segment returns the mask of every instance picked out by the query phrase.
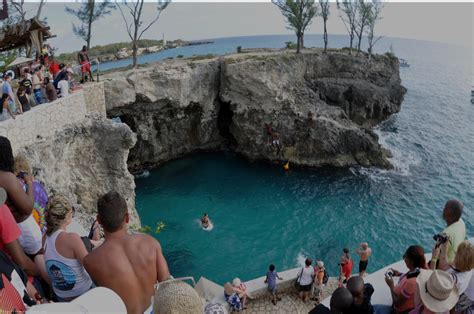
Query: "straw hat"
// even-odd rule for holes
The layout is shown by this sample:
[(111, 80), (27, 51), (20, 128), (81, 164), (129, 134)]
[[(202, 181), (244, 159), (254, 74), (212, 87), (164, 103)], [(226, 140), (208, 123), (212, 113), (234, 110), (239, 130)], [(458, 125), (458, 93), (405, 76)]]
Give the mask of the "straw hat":
[(454, 307), (459, 299), (459, 295), (452, 276), (447, 272), (440, 270), (421, 270), (421, 271), (416, 280), (419, 294), (423, 304), (426, 308), (433, 312), (444, 312), (448, 311)]
[(241, 280), (239, 278), (235, 278), (234, 280), (233, 278), (232, 285), (235, 287), (237, 287), (241, 285)]
[(183, 314), (187, 313), (191, 314), (203, 312), (203, 303), (197, 292), (188, 284), (179, 280), (169, 280), (171, 281), (166, 281), (159, 284), (154, 296), (153, 313), (160, 314)]
[(324, 267), (324, 262), (322, 261), (317, 261), (317, 266), (321, 268)]

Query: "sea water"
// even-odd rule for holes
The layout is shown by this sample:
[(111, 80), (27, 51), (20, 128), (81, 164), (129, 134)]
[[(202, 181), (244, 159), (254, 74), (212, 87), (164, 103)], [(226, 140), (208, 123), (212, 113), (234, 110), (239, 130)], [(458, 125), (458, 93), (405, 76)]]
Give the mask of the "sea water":
[[(469, 236), (474, 236), (474, 105), (470, 104), (471, 72), (470, 48), (420, 41), (384, 38), (379, 49), (385, 52), (391, 44), (396, 54), (408, 60), (410, 68), (400, 68), (402, 83), (408, 90), (400, 112), (376, 128), (381, 143), (392, 151), (395, 169), (390, 171), (355, 167), (344, 169), (325, 168), (312, 170), (293, 167), (286, 173), (281, 166), (249, 162), (231, 153), (212, 153), (191, 155), (168, 163), (152, 171), (149, 177), (137, 180), (137, 208), (143, 224), (153, 227), (157, 222), (163, 221), (165, 226), (160, 233), (154, 235), (160, 242), (172, 273), (176, 276), (202, 276), (221, 284), (236, 277), (246, 280), (264, 275), (271, 262), (280, 270), (296, 267), (307, 257), (324, 260), (331, 276), (337, 276), (337, 263), (344, 247), (349, 247), (352, 253), (362, 241), (367, 241), (374, 251), (367, 271), (372, 272), (385, 265), (401, 259), (405, 249), (410, 245), (418, 244), (431, 251), (433, 244), (432, 236), (443, 229), (442, 211), (445, 201), (453, 197), (462, 200), (465, 205), (464, 218)], [(288, 39), (284, 36), (251, 37), (247, 47), (256, 42), (273, 42), (275, 47)], [(203, 231), (196, 221), (206, 211), (215, 226), (211, 232)], [(245, 39), (222, 39), (230, 46), (245, 45)]]

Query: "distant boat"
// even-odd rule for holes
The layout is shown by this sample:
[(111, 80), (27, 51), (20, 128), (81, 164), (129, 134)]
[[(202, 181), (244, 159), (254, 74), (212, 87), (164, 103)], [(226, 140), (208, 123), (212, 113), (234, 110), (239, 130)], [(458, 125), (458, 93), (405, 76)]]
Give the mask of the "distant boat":
[(407, 61), (408, 60), (406, 60), (402, 58), (398, 59), (400, 60), (400, 67), (410, 67), (410, 66)]
[(473, 89), (471, 91), (471, 104), (474, 104), (474, 86)]

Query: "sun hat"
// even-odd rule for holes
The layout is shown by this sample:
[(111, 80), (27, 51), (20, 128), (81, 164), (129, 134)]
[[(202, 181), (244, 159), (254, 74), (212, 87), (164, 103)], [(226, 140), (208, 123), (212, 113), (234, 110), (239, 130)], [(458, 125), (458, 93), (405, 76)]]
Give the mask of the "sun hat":
[(6, 201), (7, 197), (7, 193), (5, 189), (4, 188), (0, 188), (0, 206), (4, 204)]
[(235, 287), (237, 287), (241, 285), (241, 280), (239, 278), (235, 278), (234, 280), (233, 278), (232, 285)]
[(225, 294), (229, 295), (233, 295), (231, 294), (235, 293), (233, 286), (228, 282), (224, 284), (224, 290)]
[(74, 72), (72, 68), (68, 67), (66, 70), (66, 72), (73, 74), (74, 74)]
[(46, 303), (47, 304), (36, 305), (30, 308), (26, 313), (82, 313), (127, 313), (126, 306), (119, 296), (113, 290), (103, 287), (97, 287), (88, 291), (79, 297), (70, 302)]
[(459, 297), (458, 291), (452, 276), (447, 272), (440, 270), (424, 270), (422, 269), (416, 279), (418, 291), (423, 305), (429, 310), (433, 312), (444, 312), (448, 311), (454, 307), (458, 301)]
[(204, 304), (202, 300), (194, 288), (185, 282), (178, 279), (173, 279), (159, 283), (155, 292), (153, 306), (153, 313), (162, 314), (183, 314), (187, 313), (191, 314), (198, 313), (202, 313)]
[(317, 266), (321, 268), (322, 267), (324, 267), (324, 262), (322, 261), (317, 261)]

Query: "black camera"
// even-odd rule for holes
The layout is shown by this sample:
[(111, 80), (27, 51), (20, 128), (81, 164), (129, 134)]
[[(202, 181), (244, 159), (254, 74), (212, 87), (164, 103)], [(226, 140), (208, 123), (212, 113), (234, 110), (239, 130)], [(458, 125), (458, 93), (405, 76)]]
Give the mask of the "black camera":
[(394, 274), (393, 270), (389, 269), (389, 270), (385, 272), (385, 277), (388, 278), (392, 278)]
[(438, 244), (442, 244), (445, 243), (448, 239), (448, 235), (444, 233), (440, 233), (435, 235), (434, 234), (433, 238)]

